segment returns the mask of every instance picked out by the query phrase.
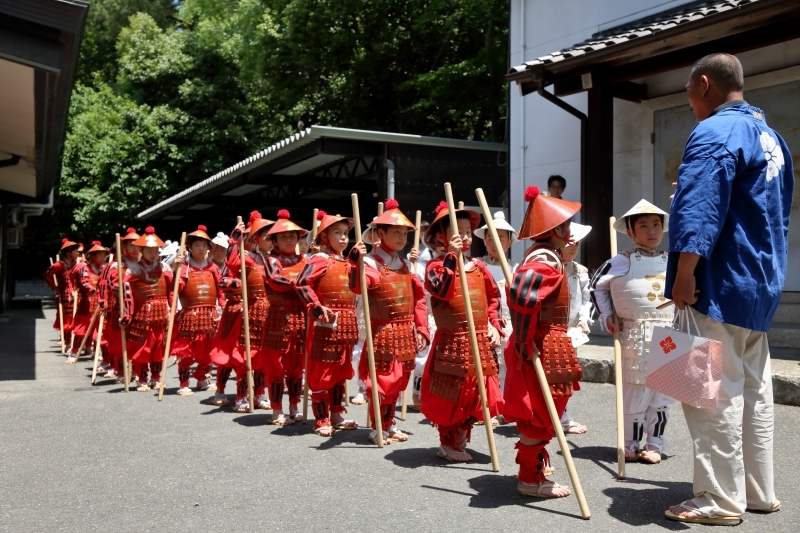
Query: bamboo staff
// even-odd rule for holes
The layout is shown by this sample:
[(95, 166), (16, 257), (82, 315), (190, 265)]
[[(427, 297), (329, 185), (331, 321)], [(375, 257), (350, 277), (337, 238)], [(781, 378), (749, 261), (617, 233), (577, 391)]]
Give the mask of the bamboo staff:
[[(415, 211), (416, 212), (414, 241), (413, 248), (419, 251), (421, 218), (422, 214), (420, 210)], [(408, 388), (408, 384), (406, 388), (403, 392), (401, 412), (400, 420), (406, 421), (408, 401), (407, 403)], [(416, 275), (416, 268), (417, 260), (412, 261), (413, 270), (412, 274)], [(413, 372), (412, 375), (412, 379), (410, 384), (413, 384)]]
[[(58, 305), (59, 320), (60, 330), (61, 352), (63, 354), (65, 354), (66, 348), (64, 329), (63, 306), (61, 295), (61, 291), (59, 290), (58, 283), (57, 275), (54, 274), (53, 277), (56, 290)], [(50, 263), (52, 267), (54, 263), (53, 258), (50, 258)]]
[[(359, 256), (359, 276), (362, 299), (362, 305), (364, 314), (366, 343), (370, 377), (372, 388), (372, 397), (373, 415), (376, 426), (376, 441), (379, 448), (383, 448), (384, 444), (382, 422), (380, 414), (380, 402), (374, 354), (373, 341), (368, 300), (368, 291), (367, 280), (365, 271), (364, 256)], [(351, 196), (355, 230), (360, 242), (361, 229), (358, 199), (358, 195), (354, 192)], [(382, 211), (383, 203), (379, 204), (379, 210)], [(369, 415), (367, 424), (369, 427)]]
[(98, 329), (97, 339), (95, 349), (93, 365), (92, 378), (91, 382), (93, 386), (96, 380), (98, 364), (99, 356), (100, 358), (101, 348), (102, 334), (104, 323), (104, 318), (105, 314), (101, 312), (100, 319)]
[[(247, 375), (248, 406), (248, 413), (254, 413), (254, 394), (253, 383), (254, 379), (252, 367), (252, 362), (250, 350), (250, 341), (249, 316), (247, 288), (245, 241), (247, 237), (244, 231), (241, 231), (239, 243), (240, 271), (240, 276), (242, 287), (242, 296), (243, 328), (245, 340), (245, 351)], [(237, 216), (237, 226), (242, 224), (242, 218)]]
[[(171, 343), (175, 317), (177, 306), (178, 294), (181, 268), (179, 267), (177, 271), (173, 271), (174, 280), (173, 291), (167, 330), (160, 382), (159, 386), (158, 401), (162, 401), (165, 388), (165, 384), (168, 365), (169, 354)], [(177, 254), (184, 253), (186, 238), (186, 232), (182, 232), (180, 244)]]
[[(117, 261), (118, 287), (118, 298), (120, 319), (124, 314), (124, 302), (123, 273), (122, 266), (123, 256), (121, 250), (121, 246), (120, 233), (115, 234), (115, 242)], [(123, 362), (124, 388), (125, 392), (129, 392), (130, 374), (131, 369), (128, 362), (125, 325), (120, 324), (120, 329), (121, 343)]]
[(91, 319), (88, 327), (82, 340), (75, 358), (75, 364), (82, 354), (93, 327), (96, 321), (100, 311), (99, 305), (98, 307), (96, 307)]
[[(370, 229), (368, 224), (368, 233), (373, 241), (372, 248), (374, 251), (379, 245), (381, 241), (377, 240), (376, 241), (377, 233), (374, 228)], [(377, 208), (377, 215), (380, 216), (384, 213), (384, 203), (379, 201)], [(366, 426), (369, 427), (370, 423), (369, 398), (365, 397), (367, 404), (367, 417)], [(357, 230), (357, 239), (360, 239), (360, 234)], [(362, 307), (365, 305), (362, 298)], [(365, 316), (369, 316), (366, 313)], [(362, 357), (363, 355), (363, 349), (362, 351)], [(358, 230), (359, 228), (355, 228)]]
[[(308, 375), (309, 355), (311, 348), (310, 335), (311, 331), (312, 315), (310, 308), (307, 312), (306, 323), (306, 332), (305, 355), (304, 369), (305, 375), (304, 384), (303, 407), (303, 423), (305, 424), (308, 418), (308, 402), (309, 392)], [(318, 224), (317, 217), (319, 210), (315, 208), (313, 212), (311, 238), (312, 245), (317, 238)]]
[[(538, 356), (533, 358), (534, 366), (551, 421), (554, 427), (562, 454), (578, 501), (581, 513), (584, 519), (589, 519), (591, 516), (573, 460), (553, 401), (552, 396), (540, 358)], [(476, 194), (484, 216), (489, 233), (498, 250), (503, 250), (495, 227), (493, 218), (487, 203), (482, 188), (477, 188)], [(505, 254), (499, 253), (499, 259), (508, 288), (512, 285), (512, 275)]]
[[(615, 375), (615, 392), (616, 414), (616, 439), (618, 470), (618, 479), (626, 479), (625, 468), (624, 429), (623, 394), (622, 375), (621, 347), (618, 316), (614, 313), (614, 353)], [(609, 221), (610, 227), (610, 235), (611, 257), (617, 256), (617, 233), (614, 228), (616, 218), (612, 216)]]
[[(71, 337), (69, 350), (71, 354), (74, 347), (74, 343), (75, 339), (74, 330), (75, 317), (77, 312), (78, 302), (78, 291), (72, 291), (73, 302), (72, 323), (72, 329), (73, 327)], [(76, 261), (76, 265), (79, 261)]]
[[(474, 321), (470, 293), (466, 275), (465, 264), (462, 250), (458, 250), (458, 269), (469, 333), (471, 350), (475, 369), (475, 375), (481, 400), (482, 411), (492, 463), (493, 472), (498, 472), (500, 468), (496, 449), (490, 412), (489, 410), (478, 341)], [(444, 184), (451, 230), (453, 235), (459, 235), (455, 206), (453, 199), (451, 184), (449, 182)]]

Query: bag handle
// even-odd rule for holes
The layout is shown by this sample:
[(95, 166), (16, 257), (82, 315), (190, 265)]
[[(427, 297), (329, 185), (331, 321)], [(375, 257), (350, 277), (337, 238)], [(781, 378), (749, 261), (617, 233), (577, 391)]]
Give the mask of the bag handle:
[[(687, 334), (692, 335), (690, 324), (690, 320), (694, 324), (695, 330), (694, 336), (701, 337), (699, 327), (694, 316), (694, 314), (689, 311), (689, 306), (685, 306), (683, 310), (678, 310), (675, 316), (675, 320), (673, 323), (673, 329), (680, 331), (685, 331)], [(675, 328), (675, 321), (678, 321), (678, 327)]]

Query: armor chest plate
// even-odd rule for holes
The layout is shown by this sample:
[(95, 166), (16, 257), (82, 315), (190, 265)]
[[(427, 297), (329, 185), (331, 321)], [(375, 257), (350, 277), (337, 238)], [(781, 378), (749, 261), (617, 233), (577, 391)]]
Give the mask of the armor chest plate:
[(408, 267), (404, 265), (401, 269), (394, 271), (385, 266), (381, 266), (380, 271), (381, 275), (380, 286), (370, 290), (369, 303), (370, 316), (372, 321), (387, 323), (396, 320), (407, 319), (413, 315), (414, 307), (414, 298), (412, 280)]
[(162, 275), (154, 280), (147, 280), (141, 277), (134, 280), (130, 283), (134, 299), (139, 302), (145, 302), (149, 300), (160, 298), (166, 299), (167, 295), (167, 286), (165, 277)]
[(346, 307), (355, 308), (356, 295), (349, 287), (349, 283), (348, 264), (347, 260), (339, 260), (331, 256), (328, 259), (326, 274), (320, 278), (316, 291), (317, 296), (321, 304), (327, 307)]
[(559, 285), (558, 289), (554, 291), (542, 300), (540, 315), (540, 322), (555, 324), (567, 324), (569, 320), (570, 302), (570, 286), (565, 268), (562, 265), (562, 281)]
[[(294, 290), (288, 291), (277, 291), (273, 290), (267, 286), (266, 290), (270, 305), (278, 304), (279, 305), (295, 304), (304, 309), (302, 303), (297, 294)], [(298, 263), (288, 266), (282, 268), (281, 275), (288, 278), (294, 282), (306, 264), (305, 258), (302, 258)]]
[(217, 290), (215, 281), (212, 272), (207, 270), (190, 270), (182, 293), (180, 295), (180, 300), (182, 309), (186, 309), (203, 306), (215, 306), (217, 299)]
[(667, 260), (667, 253), (662, 253), (653, 257), (647, 256), (635, 252), (630, 255), (630, 269), (626, 275), (613, 278), (610, 284), (612, 299), (616, 313), (624, 319), (637, 320), (648, 320), (671, 321), (673, 317), (673, 307), (660, 311), (655, 308), (665, 301), (664, 291)]
[[(455, 282), (455, 296), (448, 301), (432, 298), (431, 302), (432, 312), (438, 329), (457, 331), (467, 329), (467, 322), (465, 306), (465, 301), (460, 282)], [(487, 303), (483, 274), (477, 267), (472, 270), (466, 272), (469, 294), (476, 329), (485, 330), (488, 324)]]
[(256, 264), (255, 266), (246, 268), (246, 275), (248, 299), (257, 299), (266, 297), (266, 287), (264, 281), (264, 265)]

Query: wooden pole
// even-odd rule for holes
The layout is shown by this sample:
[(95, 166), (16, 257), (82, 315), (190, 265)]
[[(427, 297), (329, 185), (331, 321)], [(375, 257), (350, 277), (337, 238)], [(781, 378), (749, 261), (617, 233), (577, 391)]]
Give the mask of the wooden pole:
[(97, 319), (100, 310), (99, 306), (96, 307), (91, 319), (85, 335), (84, 335), (75, 358), (75, 364), (82, 354), (88, 339), (90, 335), (89, 335)]
[[(303, 423), (305, 424), (308, 418), (308, 401), (309, 393), (308, 374), (309, 356), (311, 349), (311, 341), (314, 340), (310, 337), (312, 321), (312, 313), (308, 309), (306, 320), (306, 334), (305, 351), (304, 372), (305, 376), (304, 383), (303, 408)], [(313, 212), (311, 238), (312, 245), (317, 237), (318, 225), (317, 217), (319, 210), (315, 208)]]
[(74, 325), (78, 304), (78, 291), (72, 291), (73, 302), (72, 323), (72, 331), (69, 350), (71, 355), (74, 346), (75, 337), (74, 332)]
[[(622, 362), (620, 334), (618, 317), (614, 313), (614, 352), (615, 376), (616, 430), (617, 457), (618, 463), (618, 479), (626, 479), (625, 466), (624, 429), (623, 391), (622, 378)], [(617, 233), (613, 226), (617, 219), (612, 216), (609, 221), (610, 227), (610, 235), (611, 257), (617, 256)]]
[[(368, 299), (368, 290), (364, 260), (364, 256), (360, 256), (359, 261), (359, 276), (362, 299), (362, 304), (365, 321), (365, 329), (366, 343), (370, 377), (372, 388), (372, 402), (373, 412), (376, 428), (376, 441), (379, 448), (384, 448), (382, 421), (380, 414), (380, 401), (374, 355), (373, 339), (370, 318)], [(361, 231), (361, 227), (358, 200), (358, 195), (354, 192), (351, 196), (354, 222), (357, 237), (360, 241)], [(379, 210), (382, 211), (382, 204), (379, 204)]]
[[(177, 305), (180, 275), (180, 267), (177, 271), (173, 270), (174, 283), (173, 286), (173, 291), (165, 343), (164, 355), (162, 365), (161, 377), (159, 386), (158, 401), (162, 401), (165, 388), (165, 384), (168, 365), (169, 354), (171, 343), (175, 316), (177, 309)], [(186, 232), (182, 232), (178, 254), (184, 252), (186, 239)], [(187, 255), (187, 264), (189, 259)]]
[[(413, 248), (419, 252), (420, 234), (421, 218), (422, 214), (420, 210), (416, 210), (414, 241)], [(408, 389), (413, 383), (413, 372), (412, 374), (412, 378), (404, 391), (402, 395), (401, 420), (405, 421), (407, 416), (408, 398)], [(413, 274), (416, 275), (416, 260), (412, 262)]]
[[(254, 380), (250, 347), (249, 311), (248, 306), (247, 283), (246, 263), (245, 240), (247, 236), (243, 231), (240, 236), (239, 245), (240, 267), (240, 277), (242, 286), (243, 326), (245, 341), (247, 379), (248, 401), (248, 413), (254, 413)], [(237, 216), (237, 226), (242, 224), (242, 218)]]
[[(542, 391), (550, 418), (555, 430), (559, 444), (579, 505), (583, 519), (589, 519), (591, 516), (573, 460), (552, 397), (542, 365), (540, 358), (536, 356), (533, 361), (539, 384)], [(477, 188), (476, 194), (484, 216), (489, 233), (498, 250), (503, 250), (495, 227), (493, 218), (487, 203), (482, 188)], [(505, 254), (500, 253), (499, 258), (508, 288), (512, 285), (512, 275)]]
[(104, 325), (104, 318), (105, 314), (101, 312), (100, 319), (98, 329), (97, 339), (95, 349), (93, 365), (92, 378), (91, 382), (93, 386), (96, 380), (98, 364), (99, 359), (101, 351), (102, 332)]
[[(380, 241), (375, 239), (377, 235), (373, 228), (373, 230), (369, 232), (373, 241), (372, 248), (374, 250), (380, 245)], [(367, 397), (365, 397), (367, 404), (367, 419), (366, 426), (369, 427), (370, 425), (370, 416), (369, 405), (370, 399)], [(384, 203), (379, 201), (377, 208), (377, 215), (379, 216), (384, 213)], [(357, 239), (360, 239), (360, 234), (357, 234)], [(362, 306), (364, 305), (362, 299)], [(362, 355), (363, 357), (363, 350)]]
[(460, 210), (464, 209), (464, 203), (463, 201), (459, 201), (458, 204), (458, 210)]
[[(63, 305), (61, 296), (61, 292), (58, 288), (58, 282), (57, 275), (53, 274), (54, 283), (56, 290), (57, 300), (58, 304), (59, 320), (60, 331), (61, 351), (62, 354), (65, 354), (66, 350), (66, 346), (64, 328)], [(50, 262), (51, 266), (55, 263), (52, 258), (50, 258)]]
[[(472, 305), (465, 267), (463, 253), (460, 249), (458, 253), (458, 263), (460, 283), (462, 291), (469, 333), (471, 350), (475, 369), (475, 375), (480, 396), (483, 416), (492, 463), (493, 471), (498, 472), (500, 468), (495, 443), (483, 373), (477, 336), (472, 309)], [(448, 206), (450, 225), (453, 235), (459, 235), (455, 206), (453, 199), (451, 184), (449, 182), (444, 184), (446, 198)]]
[[(115, 244), (117, 255), (118, 292), (119, 313), (121, 318), (124, 314), (124, 304), (123, 273), (122, 266), (123, 256), (121, 250), (121, 246), (120, 233), (115, 234)], [(127, 354), (126, 333), (124, 325), (120, 324), (120, 329), (123, 364), (124, 386), (125, 392), (129, 392), (129, 388), (131, 369), (129, 365)]]

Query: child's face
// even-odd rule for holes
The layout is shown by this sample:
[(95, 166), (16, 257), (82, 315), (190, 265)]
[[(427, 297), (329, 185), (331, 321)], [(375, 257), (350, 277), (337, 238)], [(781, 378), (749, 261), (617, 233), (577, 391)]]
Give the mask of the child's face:
[(138, 260), (139, 255), (141, 251), (140, 247), (133, 245), (131, 241), (127, 241), (124, 245), (124, 250), (125, 256), (131, 259)]
[(190, 251), (192, 258), (195, 262), (201, 262), (204, 260), (209, 249), (209, 243), (203, 239), (199, 239), (192, 242), (190, 246)]
[(562, 256), (564, 263), (569, 263), (575, 260), (578, 254), (579, 247), (576, 243), (576, 245), (572, 245), (565, 247), (561, 249)]
[[(484, 235), (484, 243), (488, 254), (495, 259), (499, 259), (499, 255), (490, 234), (487, 229)], [(508, 230), (497, 230), (498, 237), (500, 241), (503, 251), (506, 252), (510, 248), (511, 244), (510, 236)]]
[(100, 266), (104, 264), (108, 258), (108, 254), (105, 252), (95, 252), (91, 254), (91, 259), (92, 263), (96, 266)]
[(342, 221), (334, 224), (329, 227), (323, 232), (322, 237), (323, 243), (327, 245), (331, 250), (340, 255), (347, 246), (349, 242), (349, 226), (347, 222)]
[(159, 251), (157, 247), (142, 247), (142, 257), (146, 262), (151, 263), (157, 260), (159, 256)]
[[(462, 251), (468, 251), (472, 243), (472, 231), (470, 221), (467, 219), (457, 219), (457, 224), (459, 235), (462, 239)], [(452, 227), (448, 227), (446, 233), (447, 234), (439, 232), (438, 237), (440, 243), (448, 244), (453, 235)]]
[(626, 230), (628, 235), (637, 245), (649, 248), (656, 248), (661, 242), (663, 235), (663, 227), (660, 215), (646, 215), (637, 219), (632, 228)]
[(299, 239), (298, 243), (299, 253), (301, 254), (305, 254), (309, 252), (310, 246), (307, 240), (308, 239), (303, 238)]
[(378, 240), (388, 249), (395, 252), (399, 252), (406, 246), (408, 239), (409, 228), (405, 226), (389, 226), (387, 230), (379, 229), (377, 231)]
[(75, 262), (80, 254), (77, 248), (74, 248), (65, 255), (66, 259), (70, 262)]
[(259, 251), (265, 254), (270, 253), (274, 247), (274, 244), (272, 240), (270, 235), (268, 235), (266, 229), (255, 236), (255, 238)]
[(227, 248), (223, 246), (218, 245), (214, 244), (212, 248), (212, 257), (214, 262), (219, 263), (224, 261), (226, 257), (227, 252)]
[(288, 255), (294, 254), (298, 243), (298, 235), (296, 231), (291, 231), (289, 232), (282, 232), (275, 234), (275, 240), (278, 248), (281, 253)]

